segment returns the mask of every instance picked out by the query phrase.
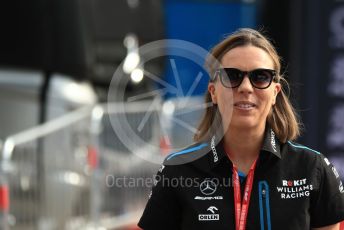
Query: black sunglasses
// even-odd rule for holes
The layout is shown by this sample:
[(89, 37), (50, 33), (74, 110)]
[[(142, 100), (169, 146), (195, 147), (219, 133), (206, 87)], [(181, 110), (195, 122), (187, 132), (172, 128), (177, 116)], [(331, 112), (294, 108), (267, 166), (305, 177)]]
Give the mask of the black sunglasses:
[(243, 80), (246, 75), (248, 75), (250, 81), (253, 87), (260, 89), (264, 89), (268, 88), (271, 84), (274, 79), (275, 81), (276, 71), (274, 70), (261, 68), (252, 70), (253, 71), (242, 71), (238, 69), (234, 68), (221, 68), (216, 71), (213, 79), (214, 81), (219, 74), (219, 76), (221, 81), (224, 87), (230, 88), (234, 88), (239, 87)]

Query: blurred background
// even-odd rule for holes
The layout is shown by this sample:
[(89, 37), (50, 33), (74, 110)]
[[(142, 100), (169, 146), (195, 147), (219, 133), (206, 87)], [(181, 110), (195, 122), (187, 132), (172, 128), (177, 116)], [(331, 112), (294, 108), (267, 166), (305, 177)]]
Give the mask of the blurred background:
[[(0, 149), (2, 153), (0, 183), (0, 220), (3, 229), (132, 229), (149, 195), (150, 187), (121, 188), (109, 185), (108, 179), (126, 176), (133, 178), (150, 178), (160, 166), (137, 156), (137, 154), (159, 156), (188, 145), (192, 143), (192, 133), (201, 115), (200, 110), (194, 109), (187, 114), (179, 112), (192, 105), (202, 104), (202, 97), (207, 86), (208, 77), (202, 66), (173, 53), (172, 48), (164, 50), (153, 60), (148, 60), (137, 48), (160, 39), (180, 39), (193, 43), (208, 51), (227, 35), (241, 27), (263, 29), (272, 40), (283, 60), (283, 68), (291, 87), (290, 97), (304, 124), (304, 130), (299, 142), (325, 154), (335, 166), (343, 178), (344, 170), (344, 2), (339, 0), (119, 0), (13, 0), (2, 3), (0, 10)], [(118, 116), (136, 131), (135, 136), (145, 144), (132, 148), (125, 144), (120, 134), (123, 127), (116, 127)], [(117, 82), (115, 96), (108, 96), (117, 69), (126, 80)], [(179, 93), (161, 91), (164, 85), (162, 81), (180, 89)], [(153, 108), (151, 116), (147, 118), (147, 108), (157, 99), (159, 106)], [(127, 102), (125, 113), (115, 102)], [(181, 79), (176, 80), (176, 69)], [(180, 135), (181, 129), (185, 129), (184, 135)], [(160, 147), (151, 149), (151, 145)]]

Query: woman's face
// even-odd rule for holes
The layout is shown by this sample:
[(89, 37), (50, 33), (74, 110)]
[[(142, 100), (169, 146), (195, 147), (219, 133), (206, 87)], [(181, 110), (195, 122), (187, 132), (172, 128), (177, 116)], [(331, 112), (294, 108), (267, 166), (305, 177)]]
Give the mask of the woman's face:
[[(252, 128), (265, 129), (266, 120), (272, 106), (275, 104), (277, 95), (281, 89), (281, 84), (273, 82), (267, 89), (258, 89), (253, 87), (247, 75), (246, 75), (240, 85), (235, 88), (227, 88), (223, 86), (219, 78), (213, 83), (209, 84), (208, 89), (211, 95), (213, 103), (217, 104), (222, 118), (223, 127), (225, 132), (227, 131), (227, 127), (232, 128), (239, 128), (243, 129)], [(244, 46), (242, 47), (237, 47), (228, 51), (222, 58), (221, 63), (224, 68), (235, 68), (244, 71), (251, 71), (259, 68), (274, 69), (274, 64), (272, 58), (264, 50), (254, 46)]]

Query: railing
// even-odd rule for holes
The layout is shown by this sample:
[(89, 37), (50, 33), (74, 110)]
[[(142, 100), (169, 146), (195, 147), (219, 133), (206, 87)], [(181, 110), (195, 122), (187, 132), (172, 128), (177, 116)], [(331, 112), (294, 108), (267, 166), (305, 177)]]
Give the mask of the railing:
[(81, 218), (85, 220), (89, 219), (90, 213), (90, 187), (93, 171), (87, 160), (87, 147), (92, 141), (92, 134), (90, 131), (92, 108), (88, 107), (73, 112), (67, 115), (57, 119), (12, 136), (5, 140), (2, 155), (2, 172), (6, 177), (10, 199), (8, 214), (9, 226), (14, 229), (64, 229), (73, 224), (73, 220)]
[[(138, 136), (147, 142), (147, 146), (142, 146), (135, 154), (123, 144), (110, 121), (113, 116), (125, 116), (129, 125), (137, 125), (145, 116), (147, 108), (143, 103), (131, 103), (123, 111), (119, 105), (113, 104), (112, 106), (100, 105), (93, 107), (82, 108), (64, 116), (7, 138), (4, 143), (2, 151), (1, 164), (0, 210), (2, 217), (3, 229), (60, 229), (123, 229), (123, 227), (135, 224), (141, 214), (149, 194), (151, 185), (141, 184), (130, 185), (112, 183), (125, 178), (138, 182), (151, 178), (159, 166), (136, 156), (141, 153), (146, 156), (153, 155), (158, 155), (161, 153), (149, 151), (149, 145), (158, 145), (159, 141), (158, 132), (154, 132), (157, 120), (151, 118), (147, 119), (144, 126), (138, 131)], [(10, 196), (2, 202), (2, 192)], [(151, 112), (158, 113), (158, 108)]]

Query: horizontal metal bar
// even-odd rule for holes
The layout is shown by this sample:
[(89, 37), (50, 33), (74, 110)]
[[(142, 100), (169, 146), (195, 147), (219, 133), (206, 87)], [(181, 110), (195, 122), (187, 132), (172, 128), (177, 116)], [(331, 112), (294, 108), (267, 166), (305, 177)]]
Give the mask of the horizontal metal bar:
[(3, 160), (10, 160), (11, 158), (12, 152), (15, 146), (16, 145), (25, 143), (47, 135), (69, 126), (74, 123), (78, 121), (86, 118), (91, 116), (93, 110), (93, 106), (86, 106), (71, 112), (67, 114), (57, 118), (49, 121), (43, 124), (29, 129), (8, 137), (4, 142), (3, 146), (2, 157)]

